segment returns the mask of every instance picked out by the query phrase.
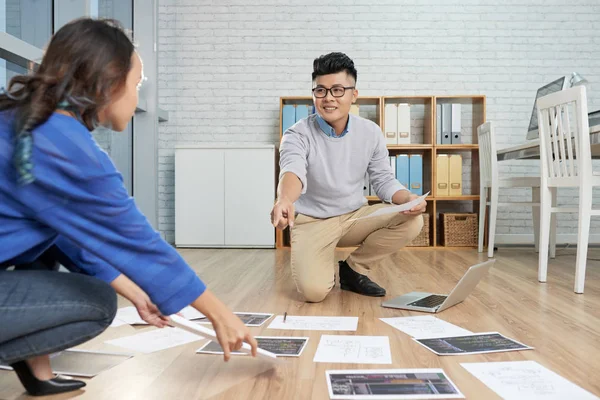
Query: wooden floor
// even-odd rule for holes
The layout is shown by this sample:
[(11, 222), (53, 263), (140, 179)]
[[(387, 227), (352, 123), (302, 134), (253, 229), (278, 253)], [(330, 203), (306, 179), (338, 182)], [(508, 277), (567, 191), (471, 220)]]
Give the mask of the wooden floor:
[[(426, 315), (422, 313), (380, 308), (381, 298), (369, 298), (341, 291), (337, 285), (324, 302), (319, 304), (306, 304), (298, 297), (290, 275), (288, 250), (182, 250), (181, 254), (218, 295), (235, 311), (268, 312), (277, 314), (306, 315), (359, 316), (357, 335), (386, 335), (390, 337), (393, 365), (322, 364), (312, 362), (321, 334), (330, 332), (267, 330), (268, 322), (261, 328), (252, 328), (255, 335), (310, 336), (309, 344), (300, 358), (286, 358), (285, 364), (276, 369), (256, 359), (240, 356), (225, 364), (221, 356), (194, 354), (205, 340), (150, 354), (140, 354), (88, 381), (84, 391), (56, 396), (48, 399), (204, 399), (328, 399), (325, 371), (329, 369), (426, 368), (443, 368), (468, 399), (493, 399), (500, 398), (460, 366), (460, 362), (534, 360), (600, 397), (600, 260), (600, 249), (590, 249), (585, 294), (579, 296), (573, 292), (575, 249), (559, 249), (555, 260), (550, 261), (547, 284), (537, 283), (537, 256), (533, 249), (500, 248), (494, 268), (466, 301), (437, 315), (440, 318), (474, 332), (496, 331), (534, 347), (535, 350), (468, 356), (438, 356), (411, 340), (408, 336), (377, 319), (382, 317)], [(446, 293), (454, 286), (468, 266), (487, 258), (473, 250), (405, 250), (380, 265), (370, 276), (386, 288), (390, 297), (415, 290)], [(124, 351), (103, 343), (104, 340), (128, 335), (153, 327), (137, 328), (123, 326), (110, 329), (81, 348)], [(26, 399), (23, 389), (12, 372), (0, 371), (0, 399)], [(120, 299), (120, 307), (128, 304)]]

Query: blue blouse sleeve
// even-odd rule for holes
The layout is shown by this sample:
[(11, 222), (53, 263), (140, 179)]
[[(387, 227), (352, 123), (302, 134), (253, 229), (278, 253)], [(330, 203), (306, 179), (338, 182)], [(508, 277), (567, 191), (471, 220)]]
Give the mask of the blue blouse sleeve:
[(35, 182), (18, 188), (18, 197), (29, 206), (39, 221), (54, 229), (64, 239), (58, 242), (59, 247), (70, 248), (80, 247), (82, 252), (72, 251), (68, 252), (76, 259), (83, 262), (81, 266), (86, 272), (108, 281), (116, 277), (117, 271), (127, 276), (145, 291), (164, 314), (169, 315), (179, 311), (192, 302), (205, 291), (206, 286), (172, 246), (162, 239), (139, 209), (124, 187), (122, 177), (106, 153), (100, 149), (87, 130), (73, 120), (63, 122), (69, 126), (61, 126), (62, 120), (54, 122), (54, 128), (34, 135), (36, 143), (33, 154)]

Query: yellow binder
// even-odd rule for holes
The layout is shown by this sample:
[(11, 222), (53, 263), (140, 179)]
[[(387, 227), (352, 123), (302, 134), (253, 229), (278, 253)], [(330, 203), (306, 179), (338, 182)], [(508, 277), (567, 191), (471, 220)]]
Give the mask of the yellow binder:
[(454, 154), (449, 156), (449, 192), (450, 196), (462, 196), (462, 156), (460, 155)]
[(359, 106), (356, 104), (352, 104), (350, 108), (349, 114), (353, 114), (358, 116), (359, 114)]
[(437, 162), (436, 169), (436, 196), (449, 196), (449, 158), (447, 154), (438, 154), (436, 162)]

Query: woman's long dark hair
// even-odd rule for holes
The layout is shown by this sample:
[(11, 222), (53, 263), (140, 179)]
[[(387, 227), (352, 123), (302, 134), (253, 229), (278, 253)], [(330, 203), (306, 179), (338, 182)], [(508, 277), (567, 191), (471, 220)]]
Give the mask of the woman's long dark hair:
[(75, 20), (63, 26), (51, 39), (39, 68), (30, 75), (15, 76), (10, 82), (6, 91), (0, 95), (0, 111), (11, 110), (14, 126), (15, 149), (14, 154), (14, 162), (18, 175), (17, 179), (20, 184), (26, 184), (35, 180), (31, 158), (33, 143), (32, 131), (47, 120), (57, 108), (65, 108), (74, 112), (82, 123), (91, 131), (98, 126), (98, 112), (109, 104), (111, 95), (123, 87), (131, 66), (131, 58), (135, 49), (133, 43), (117, 21), (84, 18)]

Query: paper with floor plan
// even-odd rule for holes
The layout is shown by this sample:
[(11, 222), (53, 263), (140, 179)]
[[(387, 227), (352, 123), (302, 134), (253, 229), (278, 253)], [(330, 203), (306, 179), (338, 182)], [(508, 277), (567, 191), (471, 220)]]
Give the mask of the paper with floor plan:
[(380, 364), (391, 364), (392, 362), (389, 340), (388, 336), (368, 336), (322, 335), (313, 362), (338, 363)]
[(362, 217), (350, 219), (349, 221), (366, 219), (380, 216), (392, 213), (397, 213), (405, 211), (408, 211), (422, 202), (429, 195), (429, 191), (427, 193), (409, 202), (399, 205), (395, 205), (381, 208), (370, 214)]
[(356, 331), (358, 324), (358, 317), (312, 316), (294, 316), (288, 315), (285, 322), (283, 322), (283, 316), (276, 316), (268, 327), (270, 329), (303, 330), (345, 331)]
[[(130, 305), (129, 307), (118, 308), (115, 318), (110, 326), (115, 328), (124, 324), (135, 325), (150, 325), (142, 319), (139, 315), (136, 308)], [(191, 320), (199, 319), (205, 317), (202, 313), (198, 311), (194, 308), (190, 306), (188, 306), (183, 309), (180, 312), (186, 319)]]
[(534, 361), (508, 361), (506, 362), (461, 363), (461, 366), (484, 383), (488, 387), (504, 399), (510, 400), (514, 399), (541, 400), (557, 400), (572, 399), (583, 400), (600, 399), (594, 395)]
[(420, 339), (441, 337), (460, 336), (473, 334), (472, 332), (438, 318), (431, 316), (416, 316), (412, 317), (379, 318), (380, 320), (405, 333), (412, 337)]
[(147, 331), (137, 334), (107, 341), (105, 343), (117, 346), (138, 352), (147, 353), (158, 351), (201, 340), (204, 339), (197, 335), (178, 328), (168, 327), (163, 328), (159, 328)]

